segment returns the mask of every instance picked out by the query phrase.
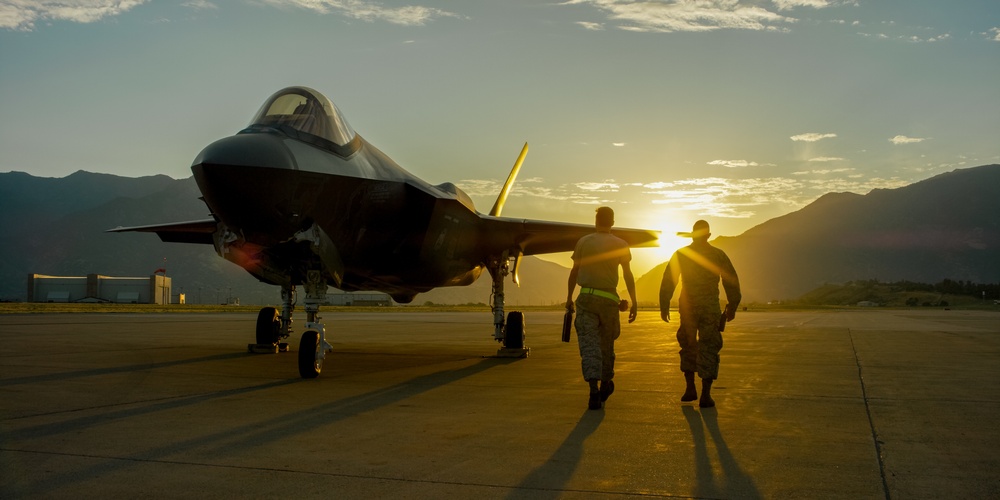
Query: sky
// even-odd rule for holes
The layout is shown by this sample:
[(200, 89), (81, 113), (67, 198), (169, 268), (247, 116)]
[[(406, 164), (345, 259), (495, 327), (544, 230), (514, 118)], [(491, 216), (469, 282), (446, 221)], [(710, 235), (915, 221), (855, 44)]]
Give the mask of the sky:
[(564, 1), (170, 0), (0, 0), (0, 172), (20, 171), (43, 177), (62, 177), (79, 170), (135, 177), (162, 174), (178, 179), (191, 177), (190, 163), (205, 145), (243, 129), (266, 98), (287, 85), (311, 86), (334, 101), (357, 132), (413, 174), (433, 184), (452, 181), (470, 194), (481, 212), (488, 212), (525, 141), (530, 149), (502, 215), (592, 224), (596, 206), (614, 207), (618, 226), (664, 230), (662, 249), (634, 249), (636, 271), (649, 269), (687, 241), (672, 236), (701, 218), (710, 221), (714, 236), (735, 236), (770, 219), (798, 210), (827, 192), (867, 193), (874, 189), (899, 187), (957, 169), (1000, 162), (1000, 3), (995, 0), (572, 0)]

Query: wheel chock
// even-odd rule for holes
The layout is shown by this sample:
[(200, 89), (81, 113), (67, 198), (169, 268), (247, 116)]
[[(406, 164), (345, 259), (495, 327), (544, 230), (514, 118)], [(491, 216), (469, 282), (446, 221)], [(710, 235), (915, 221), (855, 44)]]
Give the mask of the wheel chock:
[(261, 354), (275, 354), (279, 352), (279, 345), (276, 343), (272, 344), (248, 344), (248, 352), (252, 353)]
[(502, 347), (497, 350), (496, 357), (499, 358), (527, 358), (530, 352), (530, 348), (508, 348)]

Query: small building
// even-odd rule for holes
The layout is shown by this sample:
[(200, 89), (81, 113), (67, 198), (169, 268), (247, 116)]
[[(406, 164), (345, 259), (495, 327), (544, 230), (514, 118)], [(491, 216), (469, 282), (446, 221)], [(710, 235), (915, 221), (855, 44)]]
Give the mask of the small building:
[(29, 273), (27, 283), (27, 302), (101, 302), (155, 304), (171, 304), (171, 278), (156, 274), (146, 277), (114, 277), (92, 274), (82, 277), (51, 276)]
[(326, 296), (326, 304), (334, 306), (392, 306), (392, 298), (387, 294), (379, 292), (340, 292), (338, 293), (328, 293)]
[(879, 304), (875, 302), (871, 301), (859, 301), (856, 306), (863, 307), (875, 307), (879, 306)]

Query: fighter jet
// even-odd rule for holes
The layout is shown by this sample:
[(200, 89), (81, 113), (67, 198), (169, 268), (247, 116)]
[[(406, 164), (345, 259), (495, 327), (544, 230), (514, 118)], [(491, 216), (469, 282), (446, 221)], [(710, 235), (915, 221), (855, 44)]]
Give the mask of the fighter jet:
[[(264, 307), (258, 314), (255, 343), (247, 346), (253, 352), (288, 350), (286, 340), (292, 333), (292, 313), (297, 302), (296, 287), (304, 288), (306, 321), (298, 352), (299, 372), (304, 379), (319, 376), (326, 354), (332, 350), (317, 312), (329, 286), (345, 291), (382, 291), (399, 303), (410, 303), (417, 294), (439, 287), (472, 285), (485, 269), (493, 280), (491, 303), (494, 319), (494, 339), (503, 344), (497, 355), (525, 356), (523, 313), (514, 310), (504, 317), (504, 278), (512, 273), (515, 284), (522, 256), (571, 251), (580, 237), (593, 231), (590, 225), (506, 218), (500, 214), (528, 149), (526, 143), (489, 214), (479, 213), (468, 195), (452, 183), (432, 185), (411, 174), (356, 133), (330, 99), (310, 88), (298, 86), (282, 89), (269, 97), (244, 130), (206, 146), (194, 159), (191, 169), (212, 217), (204, 220), (110, 229), (114, 232), (130, 231), (155, 232), (165, 242), (212, 244), (217, 253), (263, 282), (281, 287), (282, 308)], [(639, 229), (616, 229), (612, 232), (634, 246), (655, 246), (659, 232)]]

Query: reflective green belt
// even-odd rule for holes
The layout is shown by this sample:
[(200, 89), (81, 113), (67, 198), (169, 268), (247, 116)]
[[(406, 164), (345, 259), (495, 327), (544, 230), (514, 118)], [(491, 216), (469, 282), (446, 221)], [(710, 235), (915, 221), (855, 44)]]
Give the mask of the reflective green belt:
[(581, 289), (581, 293), (586, 294), (590, 294), (611, 300), (617, 303), (619, 302), (619, 298), (617, 294), (594, 288), (585, 287)]

